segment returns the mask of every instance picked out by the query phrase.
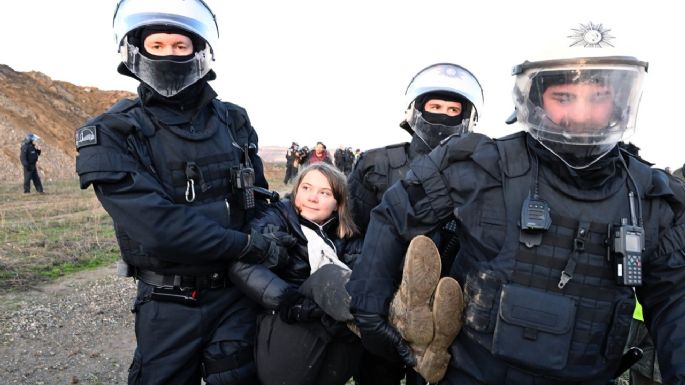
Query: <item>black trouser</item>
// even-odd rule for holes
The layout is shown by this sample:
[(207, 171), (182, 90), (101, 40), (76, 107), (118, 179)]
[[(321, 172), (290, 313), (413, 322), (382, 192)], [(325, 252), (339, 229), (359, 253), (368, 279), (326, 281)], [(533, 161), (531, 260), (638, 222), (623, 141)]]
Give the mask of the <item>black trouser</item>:
[(410, 368), (406, 368), (401, 362), (393, 362), (364, 350), (361, 366), (357, 375), (354, 377), (356, 385), (400, 385), (402, 379), (406, 377), (405, 385), (426, 385), (425, 380)]
[(290, 324), (284, 323), (276, 313), (265, 313), (260, 319), (257, 333), (256, 356), (259, 378), (263, 385), (344, 385), (357, 371), (360, 363), (362, 347), (359, 338), (347, 329), (345, 325), (331, 320), (325, 324), (319, 321)]
[(286, 169), (284, 179), (284, 184), (290, 183), (288, 182), (295, 177), (298, 171), (298, 167), (295, 167), (291, 162), (290, 164), (286, 164)]
[(200, 385), (203, 362), (225, 362), (221, 371), (207, 375), (205, 381), (209, 385), (257, 384), (256, 371), (252, 355), (256, 322), (257, 306), (235, 288), (205, 289), (199, 291), (197, 304), (192, 306), (171, 302), (163, 302), (150, 299), (153, 287), (139, 280), (137, 297), (133, 310), (136, 315), (135, 326), (137, 346), (129, 373), (129, 385)]
[(25, 193), (30, 193), (30, 182), (33, 181), (36, 191), (40, 193), (43, 192), (43, 187), (36, 167), (35, 166), (31, 167), (23, 167), (24, 177), (24, 181), (23, 188)]

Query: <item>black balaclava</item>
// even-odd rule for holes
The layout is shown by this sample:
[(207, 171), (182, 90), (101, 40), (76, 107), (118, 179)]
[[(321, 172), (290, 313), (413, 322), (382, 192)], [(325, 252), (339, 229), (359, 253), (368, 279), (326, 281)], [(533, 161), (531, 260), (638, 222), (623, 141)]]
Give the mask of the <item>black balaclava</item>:
[[(431, 92), (418, 96), (415, 100), (414, 105), (417, 110), (421, 112), (423, 118), (428, 122), (434, 124), (439, 124), (447, 126), (454, 126), (458, 125), (462, 122), (463, 116), (467, 101), (462, 97), (456, 94), (448, 92)], [(432, 99), (445, 100), (443, 101), (458, 102), (462, 104), (462, 113), (456, 116), (450, 116), (443, 114), (436, 114), (425, 111), (425, 103)]]
[(542, 172), (543, 176), (558, 190), (565, 194), (573, 197), (593, 200), (598, 199), (603, 199), (615, 193), (620, 187), (625, 171), (620, 158), (622, 156), (618, 145), (607, 154), (595, 163), (585, 169), (575, 169), (568, 166), (555, 155), (544, 147), (541, 143), (530, 135), (527, 135), (527, 145), (529, 149), (552, 172)]

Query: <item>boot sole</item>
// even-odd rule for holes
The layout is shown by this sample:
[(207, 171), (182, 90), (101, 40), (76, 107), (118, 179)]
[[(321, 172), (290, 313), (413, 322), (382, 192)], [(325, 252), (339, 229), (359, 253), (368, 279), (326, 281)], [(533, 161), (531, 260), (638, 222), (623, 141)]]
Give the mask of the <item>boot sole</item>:
[(433, 317), (431, 313), (430, 302), (437, 284), (440, 277), (441, 263), (439, 252), (433, 241), (428, 237), (421, 235), (412, 239), (406, 252), (404, 264), (402, 281), (394, 299), (392, 308), (399, 311), (393, 312), (393, 322), (405, 340), (409, 342), (419, 352), (424, 349), (433, 338)]
[(446, 277), (440, 280), (437, 286), (433, 303), (433, 312), (435, 331), (435, 336), (431, 344), (441, 348), (447, 349), (458, 334), (462, 325), (462, 316), (464, 305), (462, 290), (458, 282), (454, 278)]
[(462, 316), (464, 303), (462, 290), (458, 282), (452, 278), (446, 277), (440, 280), (437, 286), (433, 303), (433, 312), (435, 333), (433, 341), (429, 345), (415, 368), (417, 372), (429, 383), (437, 383), (444, 377), (451, 357), (447, 350), (460, 331), (462, 324)]

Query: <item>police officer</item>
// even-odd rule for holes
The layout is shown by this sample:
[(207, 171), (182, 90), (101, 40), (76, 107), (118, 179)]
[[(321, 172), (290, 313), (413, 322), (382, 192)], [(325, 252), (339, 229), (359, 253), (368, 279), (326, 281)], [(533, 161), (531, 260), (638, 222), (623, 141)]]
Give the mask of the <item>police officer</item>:
[(37, 192), (41, 194), (43, 193), (43, 188), (37, 169), (36, 164), (41, 153), (41, 149), (36, 146), (35, 143), (39, 138), (38, 136), (32, 133), (28, 133), (24, 139), (20, 151), (20, 158), (23, 168), (24, 180), (23, 189), (24, 193), (30, 193), (30, 182), (32, 181)]
[(613, 37), (603, 25), (589, 23), (560, 33), (562, 47), (570, 53), (527, 62), (515, 67), (514, 99), (518, 121), (528, 130), (495, 140), (476, 133), (440, 144), (429, 154), (413, 161), (406, 178), (390, 187), (372, 214), (362, 254), (347, 286), (352, 297), (351, 308), (367, 346), (381, 352), (401, 348), (386, 325), (363, 322), (372, 315), (386, 319), (388, 303), (398, 285), (403, 252), (413, 236), (434, 231), (456, 215), (461, 245), (451, 272), (465, 290), (464, 326), (451, 347), (452, 360), (442, 384), (606, 384), (619, 366), (635, 303), (633, 288), (644, 307), (646, 322), (656, 342), (664, 383), (685, 384), (685, 243), (685, 193), (681, 184), (625, 151), (618, 145), (624, 134), (633, 130), (647, 64), (630, 56), (616, 56), (610, 50), (628, 42)]
[(92, 185), (98, 198), (113, 220), (121, 255), (129, 271), (138, 281), (138, 293), (132, 310), (135, 314), (137, 346), (129, 372), (129, 384), (200, 384), (201, 375), (207, 384), (256, 384), (253, 345), (257, 306), (234, 287), (226, 277), (228, 262), (239, 260), (255, 263), (285, 261), (288, 237), (277, 234), (244, 233), (240, 231), (260, 201), (255, 201), (254, 189), (267, 186), (261, 161), (257, 154), (257, 136), (244, 109), (231, 103), (219, 101), (208, 82), (216, 77), (211, 68), (218, 35), (215, 16), (202, 0), (120, 0), (115, 11), (113, 25), (122, 60), (118, 72), (140, 81), (137, 100), (123, 100), (76, 131), (77, 169), (82, 189)]
[(291, 146), (288, 148), (285, 156), (286, 160), (286, 169), (284, 179), (284, 184), (288, 184), (288, 182), (296, 176), (299, 166), (299, 161), (298, 156), (299, 146), (296, 142), (292, 142)]
[[(443, 140), (451, 135), (460, 136), (472, 131), (477, 122), (478, 113), (482, 111), (483, 99), (483, 91), (476, 77), (464, 67), (450, 63), (437, 63), (424, 68), (413, 77), (405, 91), (405, 118), (399, 125), (413, 136), (411, 142), (392, 145), (366, 151), (359, 158), (348, 180), (350, 192), (350, 204), (355, 223), (363, 233), (369, 224), (371, 210), (380, 203), (382, 197), (388, 187), (403, 178), (408, 170), (410, 162), (420, 155), (426, 154)], [(400, 362), (391, 362), (381, 356), (367, 353), (357, 379), (357, 384), (398, 384), (405, 372)], [(443, 256), (454, 255), (454, 251), (446, 250), (448, 246), (453, 249), (459, 244), (454, 236), (454, 223), (452, 222), (441, 231), (434, 232), (433, 237), (437, 244), (441, 246)], [(444, 268), (449, 265), (447, 257), (443, 262)], [(417, 378), (411, 381), (421, 381)]]

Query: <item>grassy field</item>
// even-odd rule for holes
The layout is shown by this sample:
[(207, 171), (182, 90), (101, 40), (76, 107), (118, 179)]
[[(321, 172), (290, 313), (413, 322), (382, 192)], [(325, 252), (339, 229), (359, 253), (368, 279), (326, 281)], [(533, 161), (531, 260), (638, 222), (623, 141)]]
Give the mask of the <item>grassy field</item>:
[(41, 195), (35, 193), (23, 194), (21, 184), (3, 184), (0, 188), (0, 290), (27, 288), (41, 282), (70, 272), (98, 266), (115, 261), (118, 255), (111, 219), (101, 207), (92, 190), (80, 191), (76, 179), (44, 183), (47, 194)]
[[(0, 292), (25, 289), (72, 272), (93, 268), (112, 263), (118, 259), (119, 253), (115, 238), (111, 219), (98, 202), (92, 189), (84, 190), (79, 189), (77, 179), (52, 182), (44, 181), (46, 194), (23, 194), (21, 184), (3, 183), (0, 187)], [(271, 189), (284, 193), (289, 189), (283, 185), (284, 165), (279, 163), (266, 165), (265, 173)]]

